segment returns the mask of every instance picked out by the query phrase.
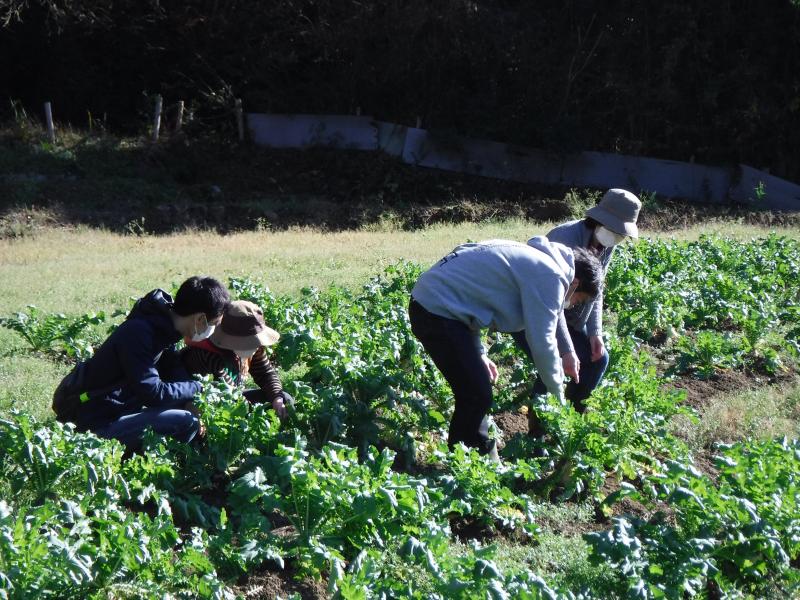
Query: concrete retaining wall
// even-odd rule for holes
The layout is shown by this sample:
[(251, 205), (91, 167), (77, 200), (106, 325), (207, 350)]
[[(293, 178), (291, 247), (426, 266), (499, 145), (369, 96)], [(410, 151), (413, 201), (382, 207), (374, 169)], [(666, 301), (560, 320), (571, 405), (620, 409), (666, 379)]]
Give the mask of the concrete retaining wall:
[(557, 155), (504, 143), (448, 135), (444, 136), (422, 129), (378, 121), (366, 116), (328, 115), (280, 115), (251, 113), (246, 116), (250, 134), (256, 144), (276, 148), (330, 147), (334, 148), (382, 151), (414, 165), (520, 182), (602, 188), (621, 187), (637, 192), (654, 192), (660, 195), (708, 203), (749, 202), (770, 210), (800, 211), (800, 186), (745, 165), (728, 168), (708, 166), (690, 163), (599, 152), (585, 152), (567, 155)]

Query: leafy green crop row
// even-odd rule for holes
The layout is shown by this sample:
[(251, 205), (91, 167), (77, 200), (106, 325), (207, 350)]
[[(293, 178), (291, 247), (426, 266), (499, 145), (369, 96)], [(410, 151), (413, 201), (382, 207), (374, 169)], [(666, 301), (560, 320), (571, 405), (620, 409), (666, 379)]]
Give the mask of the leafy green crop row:
[(677, 370), (708, 377), (723, 369), (745, 366), (773, 374), (783, 366), (787, 355), (796, 359), (800, 349), (800, 245), (795, 240), (774, 236), (742, 242), (716, 237), (703, 237), (698, 242), (654, 241), (620, 246), (607, 275), (605, 305), (618, 316), (617, 329), (620, 336), (635, 336), (646, 341), (658, 342), (677, 337)]
[(722, 446), (716, 459), (717, 477), (713, 480), (686, 462), (667, 461), (663, 470), (646, 478), (638, 489), (628, 484), (606, 501), (611, 503), (625, 497), (653, 504), (663, 509), (651, 520), (616, 518), (611, 531), (586, 536), (592, 545), (595, 561), (610, 565), (624, 576), (631, 596), (643, 598), (684, 598), (684, 591), (691, 594), (713, 590), (735, 597), (738, 589), (755, 593), (767, 578), (787, 577), (795, 592), (800, 591), (800, 572), (789, 568), (800, 560), (800, 441), (757, 442)]
[(41, 426), (22, 414), (0, 422), (0, 475), (11, 485), (12, 495), (0, 501), (0, 598), (73, 598), (102, 597), (112, 593), (123, 597), (160, 598), (166, 593), (186, 596), (186, 590), (196, 590), (201, 597), (220, 598), (230, 596), (216, 576), (199, 529), (184, 535), (175, 525), (166, 504), (152, 517), (142, 511), (131, 511), (129, 507), (138, 505), (126, 482), (126, 468), (122, 463), (122, 448), (119, 444), (100, 440), (90, 435), (78, 435), (56, 423)]
[(0, 318), (0, 326), (14, 331), (22, 336), (34, 352), (46, 353), (56, 356), (62, 355), (71, 359), (84, 360), (90, 357), (93, 352), (92, 345), (86, 336), (87, 330), (90, 326), (102, 323), (107, 319), (105, 313), (88, 313), (76, 318), (70, 318), (63, 314), (46, 314), (33, 305), (29, 305), (26, 312), (19, 312), (10, 317)]
[[(145, 452), (123, 462), (120, 445), (17, 413), (0, 424), (0, 598), (232, 597), (230, 586), (251, 570), (290, 569), (300, 577), (326, 578), (332, 595), (342, 598), (538, 598), (681, 597), (685, 593), (757, 594), (766, 576), (789, 591), (796, 580), (800, 548), (800, 450), (795, 441), (755, 442), (720, 449), (715, 479), (696, 471), (686, 446), (670, 434), (670, 420), (678, 413), (693, 418), (678, 392), (665, 392), (654, 362), (630, 337), (657, 338), (671, 327), (678, 337), (672, 349), (676, 365), (693, 351), (701, 358), (682, 367), (702, 375), (766, 359), (765, 347), (787, 355), (797, 343), (798, 243), (772, 238), (745, 245), (710, 238), (694, 244), (646, 242), (622, 250), (609, 278), (608, 303), (615, 310), (620, 336), (609, 334), (610, 366), (603, 384), (588, 401), (585, 415), (549, 400), (539, 407), (550, 434), (539, 458), (526, 435), (506, 438), (501, 466), (459, 446), (450, 452), (444, 442), (451, 401), (447, 386), (410, 331), (406, 313), (409, 291), (420, 271), (415, 265), (398, 264), (357, 292), (305, 290), (301, 298), (278, 297), (248, 279), (231, 281), (233, 294), (261, 304), (268, 322), (283, 334), (273, 357), (297, 403), (282, 423), (270, 409), (247, 403), (239, 392), (208, 381), (196, 401), (208, 432), (201, 444), (185, 445), (152, 436), (146, 439)], [(535, 543), (542, 527), (541, 500), (588, 498), (610, 516), (619, 500), (637, 501), (655, 512), (652, 518), (617, 517), (609, 531), (587, 536), (593, 560), (616, 573), (617, 587), (569, 589), (553, 585), (523, 565), (499, 569), (496, 548), (476, 541), (455, 545), (459, 532), (475, 528)], [(31, 311), (1, 324), (21, 332), (37, 352), (64, 353), (63, 340), (79, 346), (90, 322)], [(491, 351), (504, 377), (496, 395), (497, 410), (515, 410), (530, 395), (530, 365), (507, 336), (493, 334)], [(749, 340), (741, 354), (715, 347), (719, 336)], [(602, 501), (610, 480), (622, 482), (620, 491)], [(394, 576), (398, 572), (425, 573), (421, 578)]]

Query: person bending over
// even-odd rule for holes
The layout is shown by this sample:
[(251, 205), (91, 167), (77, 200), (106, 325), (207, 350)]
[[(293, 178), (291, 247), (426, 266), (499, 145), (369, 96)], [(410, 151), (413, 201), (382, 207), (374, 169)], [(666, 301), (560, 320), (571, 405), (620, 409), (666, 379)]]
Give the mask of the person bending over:
[(584, 249), (573, 250), (542, 237), (534, 237), (527, 244), (504, 240), (494, 240), (460, 245), (421, 276), (412, 291), (409, 313), (412, 330), (450, 385), (455, 399), (455, 409), (450, 423), (448, 442), (451, 447), (460, 442), (494, 458), (498, 456), (494, 441), (489, 439), (487, 414), (492, 404), (492, 384), (498, 379), (497, 367), (488, 357), (480, 339), (481, 330), (489, 327), (502, 332), (524, 331), (536, 368), (549, 391), (559, 398), (563, 398), (563, 371), (556, 339), (558, 321), (564, 308), (596, 297), (602, 285), (602, 269), (596, 257)]
[[(572, 378), (565, 388), (565, 396), (579, 413), (585, 411), (585, 401), (602, 380), (610, 360), (603, 341), (602, 328), (603, 294), (599, 293), (595, 299), (566, 310), (560, 315), (557, 333), (558, 348), (562, 357), (565, 373)], [(638, 237), (637, 221), (641, 203), (635, 195), (623, 189), (609, 189), (598, 204), (588, 210), (584, 219), (567, 222), (556, 227), (547, 234), (549, 241), (563, 244), (571, 248), (584, 248), (596, 253), (605, 272), (613, 255), (616, 245), (627, 239)], [(528, 412), (529, 435), (540, 438), (544, 432), (541, 421), (534, 410)], [(511, 334), (518, 346), (531, 357), (524, 331)], [(534, 396), (545, 394), (547, 389), (541, 377), (537, 377), (533, 392)]]

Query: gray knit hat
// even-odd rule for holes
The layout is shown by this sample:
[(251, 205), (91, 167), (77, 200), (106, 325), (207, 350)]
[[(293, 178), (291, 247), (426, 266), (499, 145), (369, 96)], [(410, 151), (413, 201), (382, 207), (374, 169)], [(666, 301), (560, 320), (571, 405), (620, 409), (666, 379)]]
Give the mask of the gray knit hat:
[(638, 229), (636, 223), (641, 206), (640, 200), (632, 193), (623, 189), (610, 189), (604, 195), (598, 204), (587, 211), (586, 216), (590, 217), (615, 233), (633, 238), (638, 238)]
[(268, 327), (265, 323), (262, 310), (254, 303), (242, 300), (231, 302), (225, 310), (221, 324), (216, 327), (210, 338), (213, 344), (221, 348), (232, 350), (249, 350), (263, 346), (268, 346), (276, 343), (280, 336), (276, 331)]

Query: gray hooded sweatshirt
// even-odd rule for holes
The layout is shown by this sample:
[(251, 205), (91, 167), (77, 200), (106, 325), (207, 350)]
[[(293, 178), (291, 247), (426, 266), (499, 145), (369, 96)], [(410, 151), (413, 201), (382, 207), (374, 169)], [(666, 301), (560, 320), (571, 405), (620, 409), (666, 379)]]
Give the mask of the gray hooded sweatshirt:
[(494, 240), (460, 245), (420, 277), (412, 291), (413, 298), (432, 314), (464, 322), (474, 333), (477, 347), (484, 351), (480, 341), (480, 330), (489, 327), (502, 332), (515, 332), (525, 330), (535, 366), (549, 391), (558, 397), (562, 394), (563, 373), (556, 338), (557, 325), (568, 288), (574, 276), (574, 261), (571, 249), (542, 237), (532, 238), (527, 244), (505, 240)]

